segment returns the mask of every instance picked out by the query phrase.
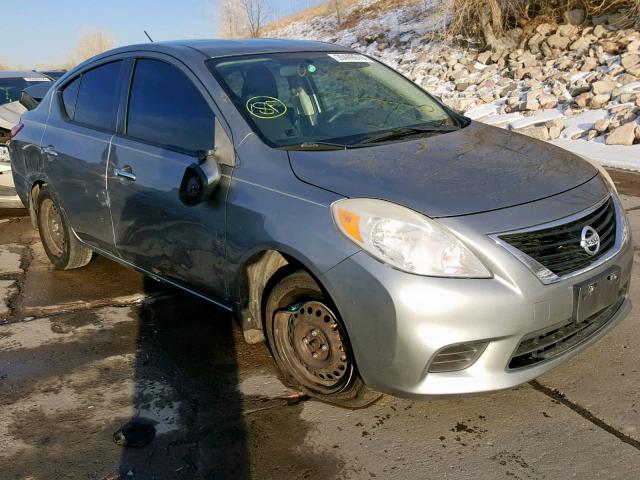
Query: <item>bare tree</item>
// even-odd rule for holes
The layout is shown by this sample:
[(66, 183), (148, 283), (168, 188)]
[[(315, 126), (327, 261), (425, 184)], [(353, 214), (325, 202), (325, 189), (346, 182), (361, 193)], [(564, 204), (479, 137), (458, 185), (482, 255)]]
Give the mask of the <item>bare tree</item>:
[(220, 23), (218, 33), (221, 36), (227, 38), (237, 38), (245, 35), (248, 29), (247, 26), (245, 11), (242, 5), (236, 0), (221, 0), (221, 12)]
[(342, 0), (332, 0), (332, 3), (336, 14), (337, 24), (339, 26), (342, 22)]
[(269, 14), (266, 0), (239, 0), (240, 4), (243, 9), (246, 16), (248, 33), (251, 37), (255, 38), (259, 36)]
[(114, 47), (115, 43), (113, 37), (108, 31), (102, 30), (91, 30), (89, 31), (85, 31), (80, 34), (76, 48), (69, 58), (68, 61), (69, 66), (73, 66), (89, 58), (99, 54)]

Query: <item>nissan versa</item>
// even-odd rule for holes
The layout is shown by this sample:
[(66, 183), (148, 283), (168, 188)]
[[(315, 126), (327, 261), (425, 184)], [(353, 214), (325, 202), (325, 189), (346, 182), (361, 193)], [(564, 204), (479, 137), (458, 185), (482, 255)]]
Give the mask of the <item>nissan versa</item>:
[(248, 342), (266, 341), (287, 383), (313, 396), (342, 406), (365, 406), (384, 392), (406, 397), (493, 391), (519, 385), (555, 367), (603, 336), (630, 312), (628, 292), (632, 255), (629, 228), (614, 187), (606, 172), (557, 147), (466, 119), (385, 65), (344, 47), (316, 42), (273, 40), (161, 42), (115, 49), (83, 63), (59, 79), (37, 108), (24, 114), (9, 143), (14, 177), (19, 197), (28, 206), (50, 261), (59, 269), (79, 268), (98, 253), (234, 312)]

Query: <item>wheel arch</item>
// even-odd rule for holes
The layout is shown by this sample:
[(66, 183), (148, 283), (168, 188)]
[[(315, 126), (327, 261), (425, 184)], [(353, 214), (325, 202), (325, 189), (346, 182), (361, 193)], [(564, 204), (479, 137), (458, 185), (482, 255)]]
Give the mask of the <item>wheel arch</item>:
[(245, 341), (251, 344), (265, 341), (263, 317), (264, 302), (268, 294), (280, 277), (279, 272), (294, 269), (302, 269), (308, 272), (316, 281), (321, 288), (323, 287), (319, 280), (317, 275), (299, 255), (277, 248), (266, 248), (250, 254), (239, 270), (234, 286), (235, 310), (236, 320), (242, 329)]
[(41, 188), (47, 184), (46, 180), (43, 178), (36, 178), (31, 180), (30, 184), (31, 186), (29, 192), (27, 209), (28, 208), (31, 221), (32, 225), (34, 229), (38, 230), (38, 223), (37, 219), (38, 213), (38, 204), (37, 199), (40, 192)]

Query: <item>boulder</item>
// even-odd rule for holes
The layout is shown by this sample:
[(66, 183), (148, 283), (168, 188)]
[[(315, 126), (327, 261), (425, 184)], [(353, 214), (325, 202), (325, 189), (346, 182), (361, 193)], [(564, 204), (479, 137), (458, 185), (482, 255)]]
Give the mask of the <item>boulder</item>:
[(538, 93), (536, 92), (529, 92), (527, 95), (526, 100), (525, 109), (531, 111), (535, 111), (539, 110), (540, 106), (540, 105), (537, 99)]
[(548, 36), (554, 29), (554, 28), (551, 24), (547, 23), (544, 23), (537, 26), (536, 31), (539, 34), (543, 36)]
[(576, 34), (578, 30), (576, 26), (570, 25), (562, 25), (558, 27), (556, 34), (570, 39), (572, 37)]
[(565, 50), (568, 46), (571, 40), (565, 36), (562, 36), (558, 34), (554, 34), (547, 39), (547, 43), (550, 48), (556, 49)]
[(572, 9), (574, 10), (569, 10), (564, 13), (563, 16), (564, 21), (568, 24), (574, 26), (580, 25), (584, 22), (585, 18), (585, 11), (581, 9)]
[(569, 46), (571, 47), (569, 47), (571, 51), (575, 51), (579, 53), (584, 53), (588, 52), (591, 46), (591, 42), (586, 38), (584, 37), (580, 37)]
[(601, 134), (606, 132), (608, 129), (610, 124), (610, 120), (608, 119), (601, 119), (597, 121), (596, 120), (594, 127), (597, 132)]
[(601, 38), (605, 38), (608, 36), (609, 32), (607, 28), (603, 25), (601, 24), (597, 24), (594, 22), (595, 27), (593, 31), (593, 33), (596, 37)]
[(460, 81), (456, 81), (455, 86), (456, 91), (461, 92), (463, 92), (472, 85), (470, 82), (463, 80), (458, 80)]
[(640, 54), (627, 54), (622, 57), (621, 63), (622, 65), (628, 73), (637, 77), (640, 77)]
[(636, 53), (640, 52), (640, 40), (633, 40), (627, 47), (627, 51), (631, 53)]
[(576, 97), (575, 98), (575, 102), (577, 106), (581, 108), (586, 108), (591, 102), (592, 97), (593, 99), (593, 95), (589, 92), (584, 92), (586, 93), (582, 93)]
[(620, 94), (620, 102), (624, 104), (627, 103), (637, 103), (637, 101), (640, 97), (638, 94), (634, 93), (624, 93)]
[(477, 60), (481, 63), (485, 65), (487, 65), (491, 63), (492, 51), (488, 50), (479, 54)]
[(542, 94), (538, 97), (538, 101), (540, 105), (543, 109), (549, 109), (557, 107), (558, 103), (558, 99), (554, 95), (548, 94)]
[(595, 95), (599, 95), (606, 94), (610, 95), (616, 87), (616, 83), (611, 80), (603, 80), (601, 81), (597, 81), (592, 84), (592, 91)]
[(548, 128), (549, 139), (558, 139), (565, 127), (565, 123), (563, 119), (555, 119), (546, 122), (544, 126)]
[(590, 57), (585, 57), (584, 61), (580, 70), (584, 72), (588, 71), (592, 71), (596, 69), (598, 67), (599, 63), (596, 58)]
[(620, 83), (618, 84), (626, 85), (630, 83), (638, 81), (638, 80), (635, 76), (628, 73), (624, 73), (622, 74), (617, 76), (616, 78), (616, 82)]
[(540, 45), (544, 40), (545, 36), (541, 35), (540, 33), (536, 33), (528, 40), (528, 44), (529, 50), (533, 53), (538, 53), (540, 50)]
[(595, 109), (597, 109), (602, 108), (608, 104), (611, 98), (611, 94), (598, 94), (600, 95), (595, 95), (591, 100), (590, 105), (589, 103), (590, 108)]
[(543, 42), (541, 46), (541, 50), (543, 55), (548, 58), (553, 58), (554, 54), (552, 49), (547, 42)]
[(563, 71), (567, 71), (575, 65), (575, 61), (572, 60), (567, 58), (564, 58), (557, 63), (556, 68)]
[(620, 45), (617, 42), (608, 40), (607, 40), (599, 42), (601, 47), (602, 47), (604, 52), (609, 54), (611, 55), (617, 55), (620, 49)]
[(549, 140), (549, 134), (548, 130), (546, 126), (535, 126), (522, 129), (517, 131), (532, 138), (540, 140)]
[(633, 145), (635, 139), (637, 124), (634, 122), (630, 122), (615, 129), (607, 136), (606, 141), (606, 145), (623, 145), (628, 146)]

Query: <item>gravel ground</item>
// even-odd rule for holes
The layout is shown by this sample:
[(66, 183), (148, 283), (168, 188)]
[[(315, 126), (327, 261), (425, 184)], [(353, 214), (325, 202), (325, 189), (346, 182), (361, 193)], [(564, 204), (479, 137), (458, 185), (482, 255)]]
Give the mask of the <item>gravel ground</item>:
[[(495, 394), (424, 401), (409, 401), (386, 396), (366, 410), (349, 411), (299, 397), (282, 385), (264, 345), (247, 346), (227, 313), (167, 289), (101, 257), (87, 267), (70, 273), (51, 270), (25, 212), (0, 211), (0, 330), (0, 478), (51, 480), (60, 479), (371, 479), (542, 479), (573, 478), (634, 479), (640, 477), (640, 352), (640, 307), (606, 338), (561, 367), (530, 384)], [(635, 232), (636, 262), (640, 264), (640, 175), (614, 172)], [(155, 430), (155, 437), (143, 448), (125, 447), (114, 442), (114, 433), (129, 422), (144, 431)], [(636, 265), (631, 295), (640, 300), (640, 265)]]

